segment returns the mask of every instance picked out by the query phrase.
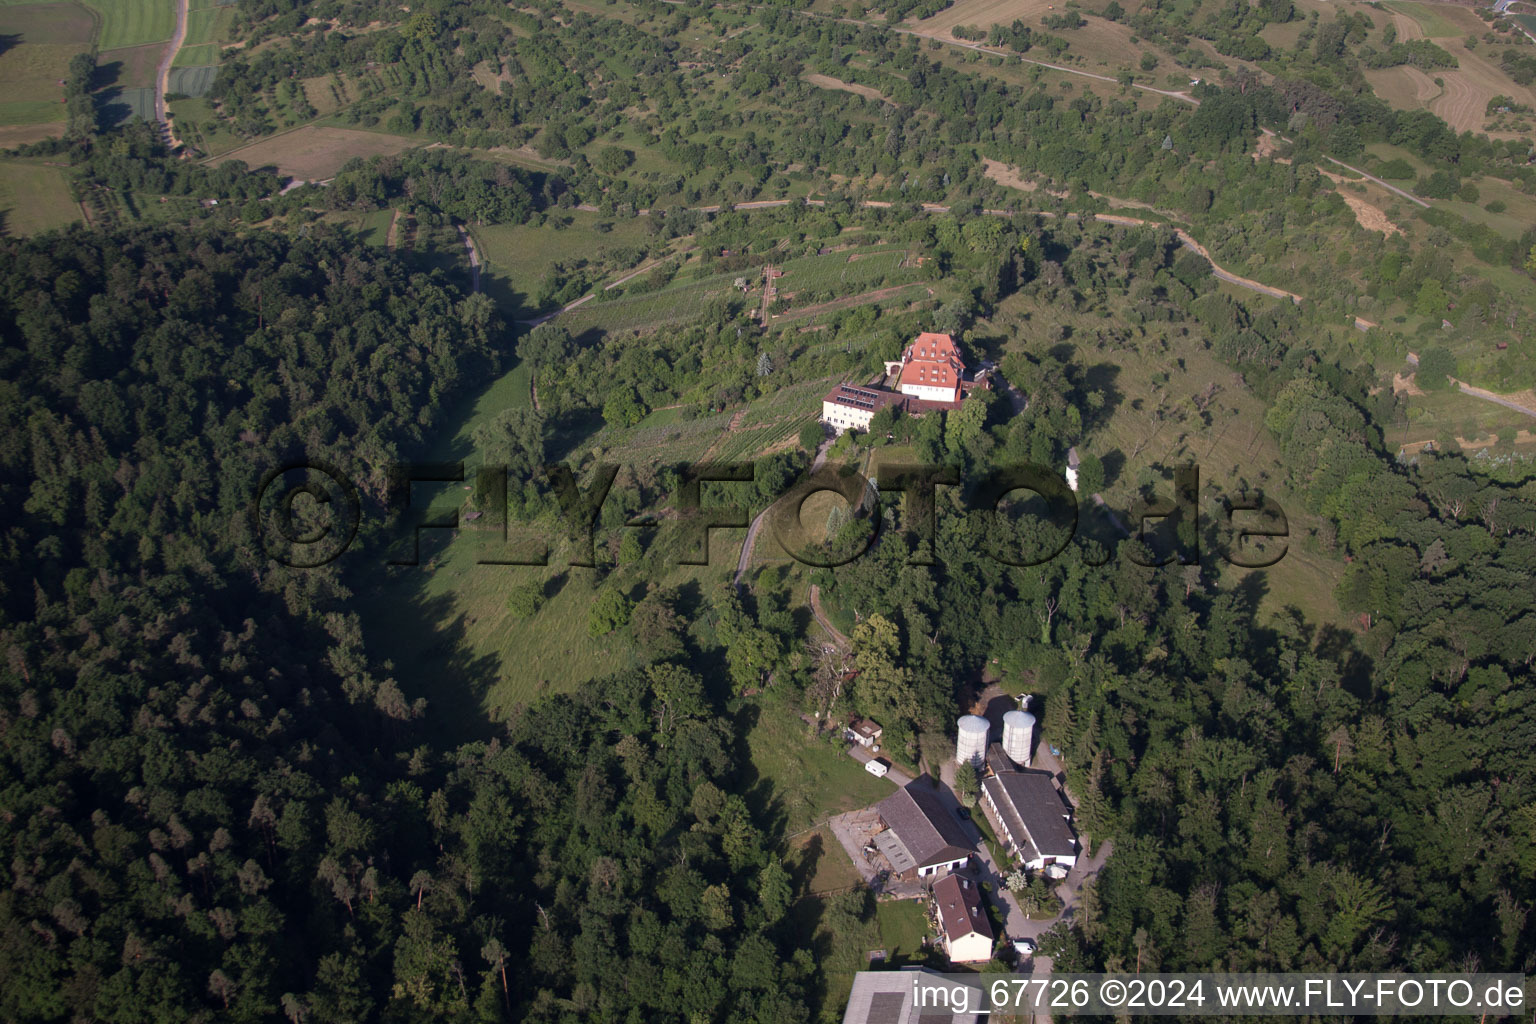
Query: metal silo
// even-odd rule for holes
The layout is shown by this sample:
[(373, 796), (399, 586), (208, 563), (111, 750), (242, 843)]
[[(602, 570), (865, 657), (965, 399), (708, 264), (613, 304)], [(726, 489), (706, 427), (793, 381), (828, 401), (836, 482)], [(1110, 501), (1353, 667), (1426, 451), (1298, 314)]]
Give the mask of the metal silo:
[(1026, 711), (1016, 710), (1005, 713), (1003, 720), (1003, 750), (1007, 757), (1021, 767), (1030, 767), (1033, 737), (1036, 720), (1033, 714)]
[(985, 758), (990, 727), (987, 719), (974, 715), (967, 715), (959, 718), (956, 757), (958, 763), (970, 762), (979, 765)]

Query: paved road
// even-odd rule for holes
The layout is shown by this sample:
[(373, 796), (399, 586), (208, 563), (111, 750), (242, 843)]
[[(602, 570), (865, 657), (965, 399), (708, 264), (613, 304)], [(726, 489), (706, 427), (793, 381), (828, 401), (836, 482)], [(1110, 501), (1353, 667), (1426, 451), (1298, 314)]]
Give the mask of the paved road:
[[(912, 781), (912, 777), (900, 768), (890, 763), (888, 759), (881, 759), (887, 764), (888, 768), (885, 778), (898, 787), (904, 787)], [(851, 744), (848, 753), (856, 760), (863, 764), (875, 759), (879, 756), (856, 744)]]
[(176, 20), (174, 32), (158, 67), (156, 80), (155, 113), (156, 119), (163, 125), (172, 149), (180, 148), (181, 143), (176, 136), (168, 114), (165, 97), (169, 90), (169, 75), (173, 61), (185, 39), (189, 7), (189, 0), (177, 0)]

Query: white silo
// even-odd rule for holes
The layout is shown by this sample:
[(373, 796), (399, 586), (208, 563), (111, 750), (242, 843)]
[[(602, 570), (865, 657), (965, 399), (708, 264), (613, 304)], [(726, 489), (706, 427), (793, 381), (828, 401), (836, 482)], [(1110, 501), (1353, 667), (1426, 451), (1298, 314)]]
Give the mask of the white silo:
[(986, 718), (975, 715), (967, 715), (959, 718), (956, 757), (957, 763), (969, 762), (979, 765), (985, 758), (990, 726)]
[(1031, 766), (1031, 752), (1036, 719), (1031, 713), (1021, 710), (1014, 710), (1006, 713), (1003, 719), (1003, 750), (1007, 757), (1019, 766), (1027, 768)]

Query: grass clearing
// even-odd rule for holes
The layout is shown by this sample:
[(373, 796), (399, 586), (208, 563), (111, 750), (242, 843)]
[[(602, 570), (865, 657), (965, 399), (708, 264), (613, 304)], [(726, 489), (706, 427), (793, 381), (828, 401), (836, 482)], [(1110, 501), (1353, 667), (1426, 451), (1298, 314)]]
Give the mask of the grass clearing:
[(81, 220), (80, 209), (73, 199), (60, 168), (47, 166), (39, 161), (23, 159), (0, 160), (0, 215), (5, 235), (30, 235), (51, 229), (63, 227)]
[(350, 158), (393, 155), (415, 147), (416, 141), (402, 136), (329, 126), (308, 125), (276, 135), (222, 154), (211, 161), (215, 166), (229, 159), (242, 159), (251, 169), (272, 166), (282, 174), (308, 181), (330, 179)]
[(845, 82), (827, 75), (818, 73), (811, 73), (802, 76), (804, 80), (821, 88), (851, 93), (870, 100), (889, 102), (885, 96), (878, 90), (868, 86)]
[(861, 876), (828, 826), (821, 826), (790, 840), (789, 866), (799, 885), (812, 894), (821, 894), (844, 890), (858, 884)]
[[(780, 823), (785, 836), (815, 827), (830, 817), (869, 806), (896, 791), (889, 780), (877, 779), (864, 770), (861, 763), (845, 753), (841, 739), (814, 738), (811, 726), (799, 717), (798, 705), (785, 690), (770, 690), (748, 708), (751, 725), (745, 736), (752, 766), (759, 775), (759, 785), (752, 788), (764, 820)], [(832, 845), (840, 856), (846, 856), (834, 839)]]
[[(643, 218), (615, 219), (584, 211), (571, 211), (561, 216), (568, 224), (472, 226), (471, 230), (484, 265), (483, 278), (485, 289), (508, 316), (530, 316), (538, 311), (528, 306), (539, 286), (555, 264), (584, 260), (604, 266), (604, 270), (629, 269), (605, 266), (605, 256), (613, 249), (650, 245), (651, 238)], [(598, 232), (597, 223), (611, 224), (610, 231)]]
[(898, 963), (920, 959), (924, 951), (924, 941), (930, 933), (928, 916), (922, 900), (916, 899), (885, 900), (877, 904), (876, 919), (882, 946), (886, 951), (888, 963)]

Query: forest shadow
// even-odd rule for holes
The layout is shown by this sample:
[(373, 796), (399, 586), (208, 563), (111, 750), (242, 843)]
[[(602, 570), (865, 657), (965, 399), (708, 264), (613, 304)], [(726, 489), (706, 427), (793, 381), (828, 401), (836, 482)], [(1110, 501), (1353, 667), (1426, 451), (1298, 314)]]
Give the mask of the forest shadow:
[(1119, 480), (1128, 461), (1126, 456), (1119, 448), (1111, 450), (1100, 456), (1101, 465), (1103, 469), (1103, 486), (1107, 489), (1113, 487)]
[(827, 855), (827, 848), (822, 834), (819, 830), (812, 833), (803, 844), (789, 847), (785, 860), (785, 866), (790, 876), (794, 893), (814, 896), (811, 886), (823, 858)]
[(762, 707), (753, 700), (743, 700), (729, 713), (732, 729), (733, 753), (737, 769), (738, 788), (753, 818), (767, 835), (783, 835), (787, 824), (788, 811), (772, 780), (761, 773), (753, 760), (747, 736), (756, 727), (762, 716)]
[(426, 591), (431, 572), (425, 567), (452, 539), (422, 537), (419, 566), (387, 566), (384, 561), (392, 555), (382, 543), (369, 545), (364, 556), (373, 563), (349, 575), (348, 583), (356, 596), (354, 601), (369, 647), (387, 659), (383, 674), (394, 678), (410, 702), (423, 697), (428, 703), (422, 730), (434, 741), (450, 746), (493, 737), (508, 709), (502, 707), (495, 716), (485, 708), (485, 698), (501, 679), (501, 660), (494, 654), (475, 654), (468, 637), (475, 619), (457, 608), (452, 594), (431, 595)]
[(492, 272), (482, 265), (481, 279), (481, 290), (491, 300), (506, 319), (516, 325), (518, 337), (527, 332), (526, 326), (516, 321), (535, 318), (539, 313), (530, 305), (532, 294), (518, 290), (508, 278)]
[(0, 33), (0, 55), (20, 44), (23, 40), (23, 36), (18, 33)]
[(1347, 691), (1361, 700), (1369, 700), (1373, 692), (1372, 676), (1374, 671), (1374, 659), (1357, 647), (1357, 636), (1350, 631), (1331, 624), (1321, 626), (1314, 641), (1314, 649), (1319, 657), (1337, 666), (1340, 670), (1342, 684)]
[(115, 86), (96, 94), (96, 103), (95, 107), (96, 125), (98, 131), (106, 130), (126, 122), (134, 113), (134, 107), (123, 99), (123, 91)]
[(1124, 400), (1123, 392), (1115, 385), (1122, 371), (1121, 367), (1110, 363), (1099, 363), (1087, 368), (1082, 374), (1077, 386), (1079, 390), (1098, 393), (1103, 399), (1102, 405), (1095, 410), (1090, 407), (1083, 409), (1083, 422), (1085, 430), (1107, 424)]
[(1249, 572), (1230, 591), (1235, 597), (1237, 607), (1249, 622), (1258, 622), (1260, 609), (1264, 598), (1269, 592), (1269, 583), (1262, 572)]

